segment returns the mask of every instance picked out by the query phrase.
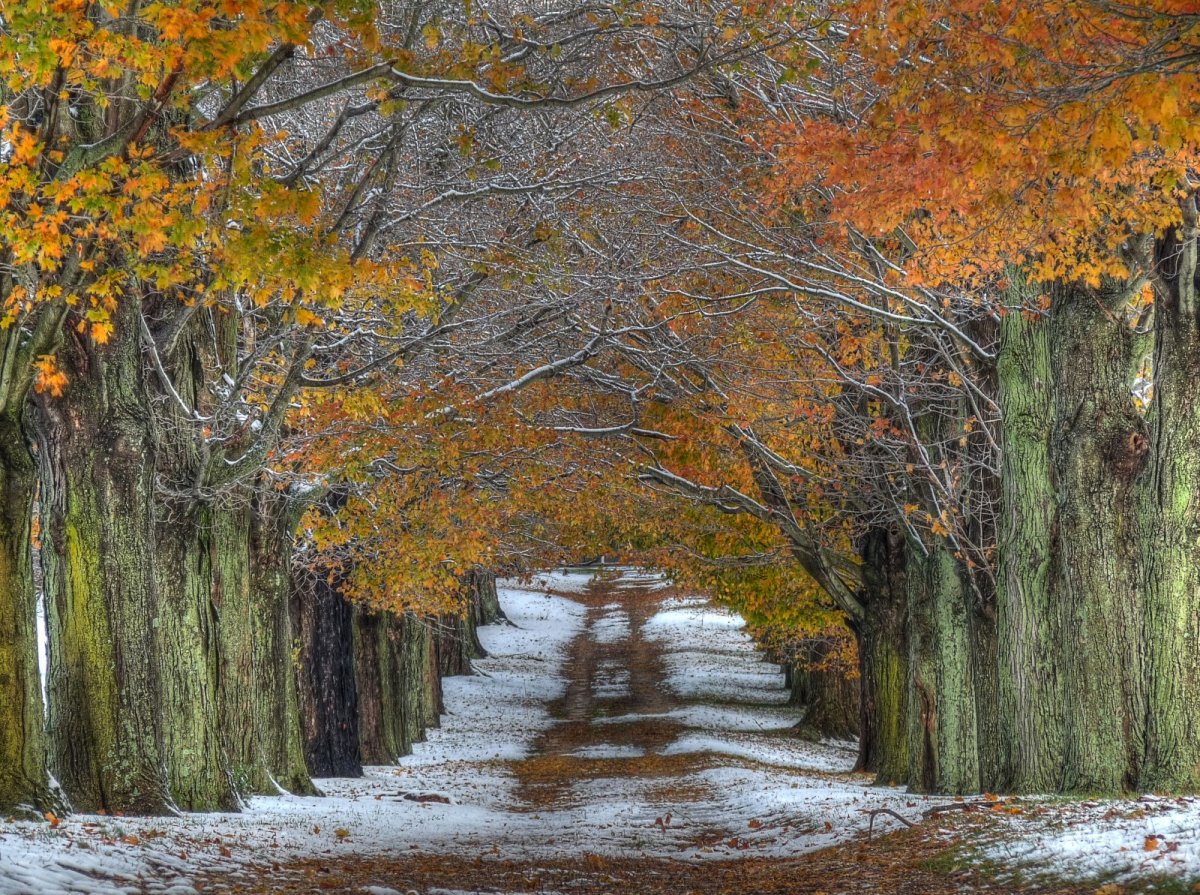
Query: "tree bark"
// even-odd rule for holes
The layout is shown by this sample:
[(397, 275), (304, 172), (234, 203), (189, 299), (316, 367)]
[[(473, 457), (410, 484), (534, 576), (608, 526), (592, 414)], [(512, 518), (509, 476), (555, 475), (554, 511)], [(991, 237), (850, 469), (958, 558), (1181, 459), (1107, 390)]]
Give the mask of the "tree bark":
[(861, 697), (861, 735), (857, 769), (874, 772), (879, 784), (905, 783), (909, 772), (907, 722), (908, 649), (906, 642), (906, 609), (903, 547), (897, 535), (881, 529), (873, 529), (866, 534), (862, 553), (864, 561), (864, 618), (853, 626), (859, 649)]
[(52, 768), (76, 810), (162, 815), (172, 809), (165, 769), (161, 720), (164, 708), (158, 630), (163, 620), (154, 580), (153, 491), (154, 452), (135, 320), (136, 302), (127, 301), (118, 312), (117, 333), (108, 345), (88, 345), (72, 335), (58, 357), (71, 381), (65, 397), (40, 401), (44, 573), (51, 639), (49, 739)]
[(1018, 792), (1053, 792), (1062, 785), (1065, 750), (1065, 694), (1061, 672), (1064, 607), (1053, 592), (1054, 553), (1057, 524), (1057, 498), (1050, 455), (1050, 423), (1054, 408), (1048, 319), (1023, 310), (1034, 296), (1021, 289), (1014, 293), (1017, 305), (1003, 317), (998, 362), (999, 399), (1001, 408), (1001, 518), (998, 542), (997, 607), (1001, 731), (1004, 765), (1001, 770), (1003, 788)]
[(1183, 238), (1173, 232), (1158, 244), (1153, 365), (1154, 391), (1150, 407), (1147, 463), (1140, 484), (1145, 610), (1147, 705), (1144, 765), (1138, 779), (1139, 788), (1149, 790), (1194, 791), (1200, 788), (1200, 724), (1193, 707), (1200, 692), (1200, 400), (1196, 397), (1200, 375), (1200, 311), (1198, 307), (1197, 246), (1194, 218)]
[(305, 758), (297, 680), (298, 670), (293, 651), (292, 613), (288, 610), (292, 591), (292, 555), (295, 529), (304, 503), (289, 491), (274, 491), (263, 488), (255, 494), (250, 520), (250, 610), (255, 674), (252, 693), (255, 701), (254, 716), (258, 723), (258, 742), (262, 759), (276, 784), (294, 794), (319, 794), (311, 780)]
[(172, 500), (160, 503), (156, 529), (155, 582), (161, 605), (158, 633), (163, 660), (161, 672), (164, 750), (172, 799), (179, 808), (189, 811), (238, 810), (239, 801), (221, 738), (220, 709), (218, 687), (218, 611), (211, 601), (212, 555), (211, 507)]
[(960, 794), (980, 791), (980, 774), (976, 695), (976, 670), (971, 633), (972, 598), (964, 571), (944, 538), (935, 536), (927, 550), (915, 543), (910, 545), (904, 574), (907, 592), (909, 663), (908, 697), (909, 787), (918, 792)]
[(1145, 426), (1130, 397), (1136, 365), (1134, 334), (1125, 322), (1129, 290), (1116, 285), (1100, 289), (1057, 285), (1051, 292), (1050, 368), (1054, 377), (1054, 409), (1050, 456), (1058, 496), (1056, 565), (1051, 599), (1062, 609), (1063, 627), (1057, 641), (1065, 711), (1063, 772), (1058, 789), (1080, 792), (1114, 792), (1136, 786), (1145, 743), (1142, 636), (1144, 604), (1139, 581), (1137, 509), (1133, 485), (1145, 455)]
[(32, 561), (31, 519), (37, 483), (36, 467), (19, 420), (10, 413), (0, 417), (0, 731), (5, 731), (0, 740), (0, 816), (23, 808), (44, 811), (58, 806), (50, 791), (46, 763), (45, 717), (39, 666), (36, 614), (36, 594)]
[(363, 775), (359, 748), (359, 713), (354, 661), (353, 612), (340, 590), (340, 573), (329, 575), (318, 569), (297, 576), (293, 589), (293, 606), (300, 646), (298, 681), (301, 714), (305, 738), (305, 759), (310, 772), (318, 777), (355, 777)]

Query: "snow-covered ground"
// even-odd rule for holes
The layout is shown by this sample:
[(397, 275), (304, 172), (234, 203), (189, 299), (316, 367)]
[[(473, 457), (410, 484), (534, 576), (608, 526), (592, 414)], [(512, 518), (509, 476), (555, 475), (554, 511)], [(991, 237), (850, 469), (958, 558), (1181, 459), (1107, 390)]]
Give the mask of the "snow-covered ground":
[(979, 856), (1031, 879), (1047, 876), (1060, 879), (1095, 880), (1119, 884), (1142, 883), (1160, 878), (1193, 887), (1189, 891), (1200, 891), (1200, 799), (1145, 796), (1137, 800), (1102, 800), (1084, 803), (1033, 799), (1024, 800), (1019, 814), (1006, 815), (984, 834)]
[[(799, 712), (787, 704), (781, 673), (755, 650), (740, 619), (697, 598), (665, 599), (653, 574), (638, 569), (594, 589), (590, 572), (543, 573), (529, 582), (503, 582), (499, 598), (512, 624), (484, 627), (479, 635), (491, 658), (477, 662), (478, 674), (444, 681), (446, 712), (441, 726), (396, 767), (370, 767), (362, 779), (319, 780), (326, 798), (255, 797), (245, 812), (151, 820), (73, 815), (54, 828), (48, 823), (0, 822), (0, 895), (194, 893), (198, 874), (220, 868), (253, 880), (274, 862), (359, 855), (449, 854), (535, 860), (593, 854), (702, 860), (740, 856), (788, 856), (837, 843), (866, 829), (865, 809), (886, 807), (913, 818), (932, 803), (894, 789), (870, 787), (867, 778), (849, 773), (855, 757), (852, 743), (812, 744), (787, 734)], [(989, 822), (980, 855), (1001, 864), (1076, 876), (1200, 873), (1200, 802), (1151, 799), (1142, 803), (1052, 804)], [(652, 710), (638, 704), (638, 689), (645, 691), (646, 667), (621, 663), (645, 650), (621, 650), (633, 637), (654, 645), (663, 701)], [(552, 788), (556, 798), (531, 802), (530, 763), (578, 762)], [(581, 688), (586, 699), (605, 700), (604, 710), (566, 722), (551, 717), (556, 700), (570, 701), (569, 687)], [(570, 724), (587, 732), (552, 755), (538, 751)], [(593, 655), (585, 677), (569, 663), (579, 637)], [(644, 598), (663, 601), (657, 612), (635, 612)]]

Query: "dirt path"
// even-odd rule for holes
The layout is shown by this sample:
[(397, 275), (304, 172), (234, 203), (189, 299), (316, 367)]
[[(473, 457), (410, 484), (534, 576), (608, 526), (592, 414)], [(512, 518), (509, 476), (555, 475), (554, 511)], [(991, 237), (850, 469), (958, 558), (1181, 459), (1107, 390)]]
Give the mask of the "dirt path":
[[(687, 644), (673, 643), (669, 632), (649, 630), (664, 607), (680, 605), (671, 591), (648, 585), (601, 581), (569, 598), (586, 606), (585, 626), (572, 644), (563, 670), (566, 690), (548, 706), (554, 723), (538, 735), (528, 757), (501, 763), (515, 781), (515, 800), (506, 810), (544, 824), (533, 827), (552, 856), (515, 858), (498, 847), (471, 855), (424, 854), (417, 844), (406, 852), (367, 857), (327, 857), (260, 868), (253, 875), (212, 876), (195, 880), (198, 891), (229, 893), (450, 893), (654, 893), (820, 895), (889, 892), (917, 895), (957, 892), (1019, 892), (1072, 895), (1086, 890), (1056, 887), (1019, 887), (989, 881), (975, 870), (956, 870), (946, 856), (954, 836), (944, 831), (917, 830), (864, 839), (794, 857), (778, 850), (769, 858), (758, 855), (735, 835), (773, 824), (781, 831), (820, 829), (822, 815), (772, 814), (764, 804), (762, 822), (750, 815), (725, 818), (712, 816), (722, 772), (762, 770), (757, 760), (701, 749), (672, 749), (689, 730), (680, 713), (691, 708), (730, 709), (709, 693), (684, 694), (671, 672)], [(556, 855), (553, 848), (562, 816), (594, 814), (598, 837), (605, 826), (602, 794), (623, 801), (629, 792), (660, 812), (643, 836), (666, 839), (673, 815), (708, 816), (670, 844), (680, 852), (680, 859), (662, 858), (663, 849), (611, 858), (600, 845), (580, 848), (578, 838)], [(798, 786), (821, 781), (821, 770), (771, 771)], [(726, 696), (741, 712), (755, 709), (753, 686), (748, 693)], [(838, 785), (862, 788), (863, 782), (832, 774)]]

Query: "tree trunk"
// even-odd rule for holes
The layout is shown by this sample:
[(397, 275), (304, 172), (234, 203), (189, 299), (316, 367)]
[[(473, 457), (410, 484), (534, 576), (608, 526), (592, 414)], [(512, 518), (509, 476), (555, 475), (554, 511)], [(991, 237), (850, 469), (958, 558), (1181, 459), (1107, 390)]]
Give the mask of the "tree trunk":
[(964, 572), (944, 538), (934, 537), (927, 552), (918, 544), (910, 544), (905, 570), (908, 605), (909, 678), (908, 687), (909, 786), (917, 792), (961, 794), (980, 791), (979, 748), (977, 726), (975, 661), (972, 652), (971, 624), (972, 600)]
[[(997, 614), (1001, 740), (1005, 760), (1001, 772), (1004, 788), (1020, 792), (1052, 792), (1061, 788), (1065, 753), (1064, 692), (1061, 670), (1064, 629), (1063, 604), (1054, 597), (1053, 584), (1057, 502), (1050, 456), (1050, 424), (1054, 408), (1048, 319), (1033, 316), (1020, 307), (1008, 311), (1002, 322), (998, 364), (999, 396), (1002, 415), (1001, 488), (1001, 517), (998, 543)], [(1019, 290), (1014, 296), (1020, 306), (1035, 297)]]
[(432, 631), (427, 621), (410, 614), (404, 614), (402, 629), (401, 670), (402, 715), (405, 727), (405, 739), (409, 744), (425, 741), (425, 728), (437, 726), (441, 703), (440, 685), (437, 673), (437, 662)]
[(0, 729), (4, 734), (0, 739), (0, 816), (27, 807), (41, 812), (57, 806), (49, 790), (46, 762), (45, 720), (39, 664), (36, 616), (36, 596), (31, 553), (31, 518), (37, 479), (35, 466), (19, 422), (10, 415), (0, 417), (0, 621)]
[(356, 777), (362, 775), (358, 728), (358, 702), (354, 664), (353, 614), (350, 606), (340, 592), (340, 574), (329, 575), (318, 569), (296, 577), (293, 604), (300, 647), (298, 685), (305, 741), (306, 763), (311, 773), (319, 777)]
[(303, 503), (291, 493), (261, 490), (255, 496), (250, 521), (250, 593), (255, 675), (252, 693), (255, 700), (254, 716), (258, 722), (258, 741), (262, 758), (275, 783), (293, 794), (317, 794), (306, 767), (297, 680), (297, 663), (293, 655), (292, 617), (289, 608), (292, 580), (291, 563), (295, 530)]
[(88, 346), (72, 335), (58, 357), (71, 381), (65, 397), (40, 401), (44, 575), (51, 637), (49, 736), (52, 768), (76, 810), (162, 815), (170, 810), (161, 725), (163, 706), (158, 630), (163, 621), (153, 574), (153, 448), (137, 333), (136, 302), (130, 300), (118, 310), (117, 333), (108, 345)]
[(187, 811), (237, 810), (239, 803), (221, 740), (218, 687), (218, 615), (211, 599), (210, 507), (171, 500), (160, 504), (156, 532), (155, 580), (161, 606), (158, 634), (162, 656), (163, 734), (169, 785), (175, 805)]
[(360, 606), (353, 609), (354, 661), (359, 711), (358, 715), (359, 749), (362, 762), (369, 765), (393, 764), (398, 754), (391, 751), (384, 731), (386, 710), (385, 681), (387, 657), (386, 622), (384, 614)]
[(906, 724), (907, 718), (907, 668), (906, 619), (903, 548), (897, 536), (882, 529), (872, 529), (866, 536), (862, 553), (864, 560), (864, 618), (855, 625), (860, 660), (861, 710), (861, 729), (858, 770), (876, 772), (878, 784), (905, 783), (909, 768)]
[(856, 677), (851, 677), (837, 655), (843, 646), (835, 638), (819, 637), (804, 641), (791, 651), (786, 664), (792, 704), (804, 706), (805, 714), (797, 729), (802, 736), (817, 740), (826, 738), (849, 739), (858, 737), (861, 723), (860, 698), (860, 684)]
[(260, 628), (271, 623), (271, 617), (260, 617), (261, 612), (279, 613), (279, 608), (261, 605), (253, 596), (250, 544), (251, 510), (241, 495), (234, 495), (227, 505), (214, 505), (210, 511), (211, 600), (218, 618), (219, 663), (218, 669), (221, 740), (238, 792), (244, 794), (278, 794), (281, 788), (272, 774), (264, 745), (268, 735), (268, 717), (280, 715), (278, 710), (267, 704), (270, 697), (279, 695), (273, 687), (265, 687), (259, 646)]
[(1148, 462), (1139, 485), (1142, 512), (1145, 597), (1145, 667), (1147, 686), (1146, 750), (1138, 787), (1149, 790), (1193, 791), (1200, 788), (1200, 722), (1193, 707), (1200, 693), (1200, 401), (1196, 398), (1200, 376), (1200, 344), (1196, 238), (1192, 232), (1182, 242), (1173, 234), (1159, 245), (1159, 270), (1171, 276), (1159, 284), (1155, 306), (1154, 391), (1149, 414)]
[[(499, 602), (495, 573), (479, 568), (471, 570), (470, 577), (473, 596), (472, 604), (475, 626), (480, 627), (499, 623), (507, 620)], [(478, 653), (477, 658), (483, 658), (487, 655), (478, 641), (476, 645)]]
[(1054, 376), (1054, 423), (1049, 452), (1058, 492), (1057, 538), (1058, 558), (1052, 598), (1061, 608), (1064, 626), (1057, 641), (1065, 711), (1063, 791), (1114, 792), (1137, 785), (1145, 735), (1142, 655), (1143, 601), (1139, 586), (1136, 501), (1132, 486), (1145, 453), (1145, 427), (1130, 397), (1136, 366), (1133, 332), (1125, 322), (1128, 294), (1125, 288), (1100, 289), (1060, 286), (1053, 290), (1051, 315), (1050, 368)]

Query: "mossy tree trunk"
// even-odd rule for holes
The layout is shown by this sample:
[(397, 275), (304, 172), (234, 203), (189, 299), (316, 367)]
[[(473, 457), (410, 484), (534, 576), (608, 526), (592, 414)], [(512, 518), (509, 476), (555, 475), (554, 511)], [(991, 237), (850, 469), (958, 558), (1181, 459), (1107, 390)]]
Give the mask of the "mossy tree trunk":
[(1002, 320), (997, 367), (1001, 413), (1001, 484), (997, 582), (997, 614), (1001, 740), (1004, 757), (1000, 787), (1020, 792), (1053, 792), (1062, 785), (1065, 750), (1064, 683), (1061, 671), (1061, 639), (1064, 635), (1064, 607), (1053, 591), (1057, 526), (1057, 498), (1050, 456), (1051, 421), (1054, 408), (1048, 317), (1029, 309), (1037, 296), (1020, 287), (1012, 292), (1012, 305)]
[(961, 794), (980, 791), (980, 772), (976, 696), (976, 670), (971, 633), (972, 596), (963, 568), (945, 537), (933, 537), (928, 547), (910, 542), (905, 572), (907, 594), (909, 661), (908, 700), (909, 786), (917, 792)]
[(1139, 788), (1151, 790), (1194, 791), (1200, 787), (1200, 721), (1194, 709), (1200, 694), (1200, 399), (1200, 283), (1198, 279), (1195, 198), (1190, 199), (1183, 227), (1170, 233), (1156, 246), (1155, 342), (1153, 352), (1154, 391), (1150, 406), (1148, 452), (1140, 486), (1145, 607), (1147, 706), (1144, 764), (1138, 779)]
[(295, 529), (305, 504), (300, 495), (271, 489), (264, 484), (255, 494), (250, 520), (250, 595), (255, 674), (252, 692), (255, 703), (253, 714), (258, 724), (259, 753), (275, 783), (294, 794), (316, 794), (304, 757), (304, 743), (297, 686), (297, 656), (289, 606), (292, 588), (292, 555)]
[(1063, 770), (1056, 789), (1079, 792), (1115, 792), (1137, 785), (1145, 740), (1145, 707), (1142, 639), (1145, 609), (1139, 580), (1138, 519), (1134, 482), (1146, 453), (1145, 425), (1130, 396), (1137, 361), (1135, 336), (1126, 321), (1130, 289), (1117, 284), (1100, 289), (1060, 285), (1051, 290), (1050, 353), (1054, 400), (1050, 458), (1058, 497), (1056, 522), (1056, 562), (1050, 598), (1060, 609), (1063, 627), (1052, 645), (1062, 658), (1058, 666), (1064, 707)]
[(20, 424), (20, 410), (0, 416), (0, 732), (0, 816), (27, 807), (39, 812), (56, 806), (48, 784), (44, 714), (38, 652), (35, 585), (32, 565), (31, 518), (37, 484), (36, 469)]
[(71, 384), (63, 398), (39, 400), (38, 424), (42, 473), (43, 565), (51, 641), (49, 737), (52, 768), (76, 810), (134, 814), (163, 814), (172, 810), (164, 762), (162, 670), (158, 632), (163, 620), (154, 577), (153, 493), (154, 447), (137, 333), (136, 302), (125, 301), (117, 313), (117, 333), (108, 345), (89, 345), (72, 333), (58, 356)]
[(880, 784), (906, 783), (909, 769), (907, 728), (908, 673), (904, 548), (899, 536), (882, 529), (872, 529), (866, 534), (862, 551), (864, 584), (863, 593), (864, 617), (853, 624), (859, 650), (861, 729), (858, 769), (875, 773)]

